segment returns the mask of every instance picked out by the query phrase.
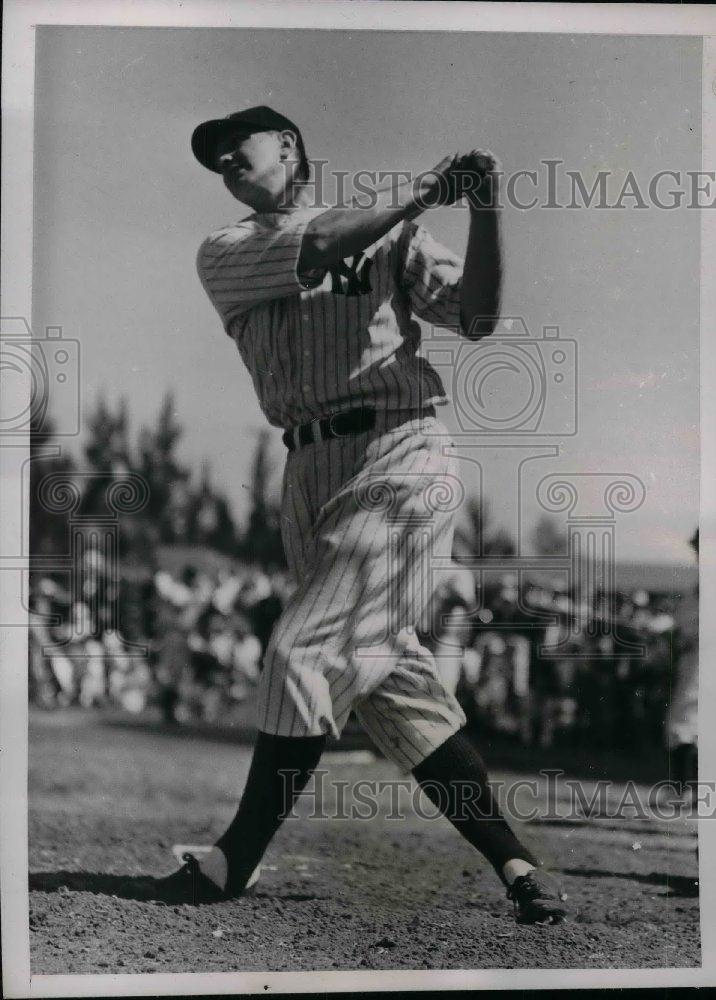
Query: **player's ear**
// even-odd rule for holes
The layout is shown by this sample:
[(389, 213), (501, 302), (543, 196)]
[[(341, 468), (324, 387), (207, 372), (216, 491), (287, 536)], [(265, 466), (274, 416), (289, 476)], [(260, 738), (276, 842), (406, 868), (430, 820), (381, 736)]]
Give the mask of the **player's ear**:
[(296, 154), (297, 144), (297, 138), (296, 133), (291, 130), (284, 130), (279, 133), (280, 153), (281, 159), (294, 159)]

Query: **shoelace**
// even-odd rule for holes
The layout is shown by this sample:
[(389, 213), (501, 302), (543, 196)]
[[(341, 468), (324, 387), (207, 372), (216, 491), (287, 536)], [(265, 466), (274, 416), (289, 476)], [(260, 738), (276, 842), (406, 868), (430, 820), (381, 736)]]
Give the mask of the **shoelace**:
[(182, 855), (182, 860), (184, 861), (187, 874), (191, 880), (192, 890), (192, 894), (195, 895), (197, 882), (201, 872), (198, 860), (193, 854), (187, 852)]
[(185, 861), (187, 873), (191, 880), (191, 890), (193, 901), (196, 904), (198, 880), (202, 873), (197, 858), (189, 852), (185, 852), (182, 856), (182, 860)]
[(186, 866), (188, 870), (191, 874), (195, 874), (199, 869), (199, 865), (198, 861), (194, 855), (186, 851), (182, 856), (182, 860), (186, 862)]

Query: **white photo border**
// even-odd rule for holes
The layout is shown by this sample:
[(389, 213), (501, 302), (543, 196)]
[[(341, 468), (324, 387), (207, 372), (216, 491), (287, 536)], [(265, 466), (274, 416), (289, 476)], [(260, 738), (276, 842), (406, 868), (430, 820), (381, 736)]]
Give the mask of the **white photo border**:
[[(4, 15), (2, 97), (3, 112), (2, 183), (2, 315), (31, 316), (35, 26), (44, 25), (317, 29), (687, 35), (703, 37), (703, 170), (713, 170), (716, 159), (716, 10), (698, 5), (488, 3), (314, 2), (239, 2), (227, 0), (6, 0)], [(408, 990), (706, 986), (716, 982), (716, 823), (700, 823), (700, 874), (703, 966), (699, 969), (394, 971), (109, 975), (30, 975), (28, 914), (27, 773), (27, 630), (3, 627), (0, 636), (3, 668), (0, 674), (0, 866), (4, 992), (7, 997), (49, 997), (238, 994), (249, 993)], [(702, 211), (701, 308), (701, 423), (702, 445), (700, 541), (700, 588), (702, 608), (716, 608), (716, 349), (712, 338), (716, 317), (716, 212)], [(715, 780), (708, 762), (716, 761), (716, 671), (702, 668), (700, 675), (700, 780)], [(3, 509), (0, 525), (0, 552), (8, 551), (27, 522), (21, 511)], [(15, 617), (22, 611), (14, 572), (0, 572), (0, 605)], [(0, 448), (0, 476), (7, 493), (18, 462), (8, 460), (8, 452), (27, 457), (29, 442), (20, 438), (12, 449)], [(716, 615), (701, 615), (701, 649), (716, 651)], [(6, 414), (21, 410), (23, 388), (13, 379), (12, 392), (4, 392), (0, 405)]]

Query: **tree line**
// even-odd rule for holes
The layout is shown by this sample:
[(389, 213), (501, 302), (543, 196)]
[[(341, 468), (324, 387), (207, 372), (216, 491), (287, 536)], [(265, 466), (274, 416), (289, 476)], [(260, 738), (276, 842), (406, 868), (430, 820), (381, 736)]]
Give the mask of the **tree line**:
[(100, 396), (86, 418), (86, 435), (79, 459), (55, 447), (53, 422), (44, 419), (41, 433), (31, 431), (30, 454), (30, 522), (31, 550), (35, 556), (61, 554), (67, 550), (67, 514), (54, 513), (43, 500), (41, 485), (49, 474), (73, 484), (81, 493), (80, 513), (87, 521), (107, 515), (104, 499), (108, 480), (128, 474), (140, 475), (147, 486), (148, 500), (141, 512), (119, 516), (121, 554), (127, 557), (149, 556), (159, 545), (190, 544), (208, 547), (226, 555), (278, 568), (285, 565), (281, 540), (278, 505), (270, 490), (270, 432), (266, 429), (259, 432), (253, 454), (249, 486), (249, 511), (245, 526), (238, 524), (226, 495), (213, 484), (210, 463), (204, 460), (197, 474), (178, 456), (183, 429), (177, 419), (173, 393), (165, 394), (153, 425), (141, 427), (133, 441), (130, 437), (127, 400), (123, 398), (113, 408), (104, 396)]
[[(86, 432), (80, 460), (62, 452), (54, 444), (52, 421), (43, 420), (42, 433), (31, 432), (30, 499), (31, 552), (35, 555), (61, 554), (67, 551), (67, 514), (52, 513), (43, 502), (40, 485), (48, 474), (57, 474), (75, 484), (82, 494), (81, 511), (84, 518), (107, 515), (103, 504), (107, 480), (130, 473), (140, 475), (148, 488), (148, 501), (141, 512), (120, 516), (120, 556), (149, 561), (159, 545), (194, 544), (270, 569), (286, 567), (280, 532), (279, 498), (271, 492), (270, 430), (258, 431), (252, 458), (248, 491), (249, 509), (244, 526), (238, 523), (227, 496), (213, 484), (210, 463), (204, 460), (197, 474), (178, 456), (183, 429), (177, 419), (174, 395), (170, 392), (164, 396), (152, 426), (141, 426), (134, 440), (130, 437), (128, 403), (123, 398), (113, 407), (101, 394), (86, 418)], [(467, 500), (455, 537), (462, 552), (510, 556), (516, 553), (516, 542), (508, 531), (494, 523), (489, 504), (472, 497)], [(543, 515), (531, 535), (535, 553), (556, 555), (565, 551), (565, 538), (551, 517)]]

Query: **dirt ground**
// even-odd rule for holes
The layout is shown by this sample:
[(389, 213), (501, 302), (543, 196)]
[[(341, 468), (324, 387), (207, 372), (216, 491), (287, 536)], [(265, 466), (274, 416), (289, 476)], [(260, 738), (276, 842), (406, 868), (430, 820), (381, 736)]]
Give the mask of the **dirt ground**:
[[(140, 902), (116, 896), (120, 877), (167, 873), (175, 868), (171, 845), (210, 843), (230, 818), (249, 766), (249, 747), (109, 726), (96, 716), (73, 712), (32, 714), (30, 734), (30, 920), (32, 973), (121, 973), (279, 970), (688, 967), (700, 964), (699, 917), (695, 820), (539, 820), (519, 825), (520, 833), (552, 866), (561, 868), (572, 917), (563, 927), (518, 927), (500, 882), (479, 855), (443, 820), (417, 815), (408, 790), (398, 801), (408, 810), (404, 819), (391, 819), (387, 797), (374, 819), (336, 818), (334, 782), (400, 778), (392, 764), (362, 753), (332, 752), (324, 757), (324, 810), (335, 818), (311, 819), (312, 802), (302, 801), (298, 818), (287, 821), (267, 853), (257, 893), (253, 897), (199, 908)], [(500, 773), (498, 761), (491, 762), (493, 776), (511, 779), (530, 776)]]

